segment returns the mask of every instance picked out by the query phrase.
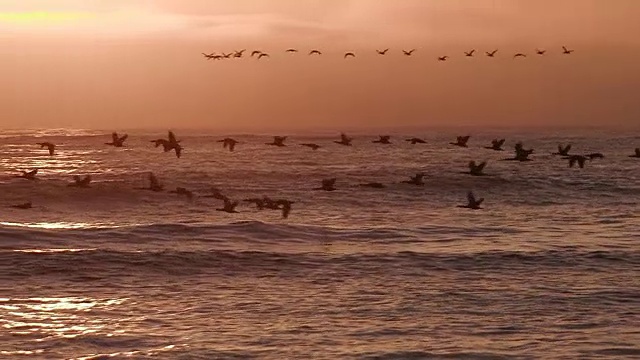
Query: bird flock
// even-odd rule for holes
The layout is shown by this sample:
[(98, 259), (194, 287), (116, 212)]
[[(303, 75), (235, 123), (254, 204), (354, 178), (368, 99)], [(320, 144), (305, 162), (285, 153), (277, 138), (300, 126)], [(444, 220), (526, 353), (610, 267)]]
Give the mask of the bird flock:
[[(271, 58), (270, 53), (259, 50), (252, 50), (249, 55), (245, 57), (246, 49), (232, 51), (228, 53), (224, 52), (213, 52), (209, 53), (203, 52), (201, 53), (205, 60), (211, 60), (240, 59), (247, 57), (259, 60)], [(416, 53), (417, 49), (402, 49), (402, 56), (411, 57)], [(470, 58), (475, 57), (477, 52), (475, 48), (470, 50), (461, 52), (465, 57)], [(485, 56), (490, 58), (494, 58), (498, 56), (499, 49), (483, 52)], [(307, 56), (322, 56), (323, 52), (317, 49), (313, 49), (307, 52)], [(348, 51), (342, 54), (343, 59), (356, 58), (356, 52)], [(562, 50), (561, 54), (566, 55), (571, 55), (575, 50), (562, 45)], [(544, 49), (536, 48), (533, 53), (538, 56), (544, 56), (549, 52)], [(376, 49), (375, 53), (380, 56), (386, 56), (391, 49), (387, 48), (382, 50)], [(512, 55), (512, 59), (525, 58), (529, 55), (523, 52), (519, 52)], [(288, 48), (284, 52), (291, 55), (300, 53), (300, 50), (293, 48)], [(446, 61), (451, 57), (448, 55), (441, 55), (436, 57), (437, 61), (442, 62)]]
[[(296, 202), (286, 199), (274, 199), (265, 195), (261, 198), (242, 199), (244, 203), (254, 204), (258, 210), (277, 210), (282, 212), (282, 217), (287, 219), (292, 209), (292, 205)], [(572, 168), (576, 165), (583, 169), (588, 161), (605, 158), (602, 153), (576, 154), (571, 152), (572, 144), (563, 145), (559, 144), (557, 151), (550, 154), (568, 161), (568, 166)], [(159, 138), (151, 141), (157, 148), (162, 146), (164, 153), (174, 151), (177, 158), (182, 157), (183, 147), (173, 131), (169, 131), (167, 138)], [(210, 193), (201, 197), (208, 198), (214, 198), (223, 202), (222, 207), (215, 210), (230, 213), (236, 213), (240, 201), (231, 199), (214, 187)], [(535, 153), (533, 149), (526, 149), (522, 142), (517, 142), (514, 146), (514, 156), (505, 158), (501, 161), (510, 161), (525, 162), (534, 161), (530, 156)], [(473, 176), (484, 176), (488, 161), (478, 162), (471, 160), (468, 164), (468, 170), (461, 173)], [(136, 189), (156, 192), (164, 192), (164, 187), (159, 180), (153, 173), (149, 173), (148, 178), (149, 185)], [(467, 204), (457, 207), (475, 210), (481, 209), (484, 198), (477, 198), (470, 190), (467, 195)], [(333, 192), (337, 190), (336, 186), (337, 178), (322, 179), (320, 186), (309, 190)], [(83, 177), (75, 175), (69, 187), (88, 188), (93, 178), (89, 174)], [(416, 186), (424, 186), (425, 173), (418, 173), (400, 183)], [(104, 144), (118, 148), (123, 148), (128, 135), (119, 136), (115, 131), (112, 135), (112, 141)], [(490, 144), (482, 148), (493, 151), (505, 151), (504, 146), (506, 139), (493, 139)], [(229, 137), (216, 141), (222, 144), (223, 148), (233, 152), (240, 142)], [(468, 148), (471, 135), (457, 137), (455, 141), (448, 143), (453, 147)], [(287, 146), (287, 136), (274, 136), (272, 141), (264, 145), (282, 148)], [(24, 171), (15, 177), (29, 180), (37, 180), (38, 168), (28, 171)], [(333, 143), (343, 146), (353, 146), (353, 138), (344, 133)], [(193, 192), (183, 187), (179, 187), (169, 192), (191, 199), (195, 196)], [(380, 135), (378, 139), (372, 140), (371, 143), (387, 146), (393, 144), (390, 135)], [(42, 149), (46, 148), (50, 156), (55, 156), (56, 145), (49, 142), (37, 143)], [(384, 189), (387, 185), (377, 182), (357, 184), (361, 188)], [(416, 137), (403, 139), (413, 145), (427, 143), (424, 139)], [(299, 145), (315, 151), (324, 146), (314, 143), (300, 143)], [(28, 202), (10, 206), (19, 209), (32, 209), (32, 203)], [(640, 148), (635, 148), (635, 152), (628, 157), (640, 159)]]

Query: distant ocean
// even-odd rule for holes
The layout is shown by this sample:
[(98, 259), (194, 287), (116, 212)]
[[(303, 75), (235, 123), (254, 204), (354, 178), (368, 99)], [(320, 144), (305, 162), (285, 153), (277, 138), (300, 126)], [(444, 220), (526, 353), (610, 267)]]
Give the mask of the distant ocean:
[[(153, 146), (149, 140), (167, 136), (164, 131), (130, 133), (124, 148), (108, 147), (109, 132), (59, 130), (0, 132), (0, 359), (510, 359), (516, 358), (567, 359), (640, 358), (640, 160), (628, 157), (640, 143), (640, 135), (621, 132), (488, 131), (472, 134), (468, 149), (448, 145), (459, 133), (448, 131), (393, 134), (391, 145), (372, 144), (378, 134), (357, 134), (351, 148), (332, 143), (339, 135), (290, 136), (282, 148), (266, 146), (271, 136), (233, 135), (240, 142), (233, 153), (222, 148), (219, 134), (175, 132), (185, 148), (182, 159)], [(237, 215), (216, 211), (221, 201), (202, 197), (214, 186), (233, 199), (268, 196), (296, 201), (288, 220), (278, 212), (240, 203)], [(559, 144), (573, 144), (572, 153), (603, 152), (606, 158), (588, 161), (584, 169), (568, 168), (568, 161), (551, 155)], [(140, 190), (152, 170), (169, 191), (183, 186), (196, 194), (194, 199)], [(499, 161), (510, 156), (517, 140), (536, 150), (530, 163)], [(469, 160), (488, 161), (484, 178), (465, 175)], [(481, 210), (462, 209), (469, 190), (486, 199)], [(95, 179), (90, 189), (67, 187), (73, 175), (90, 175)], [(311, 191), (325, 178), (337, 177), (335, 192)], [(494, 138), (507, 138), (504, 153), (483, 149)], [(417, 172), (426, 173), (424, 187), (400, 183)], [(37, 167), (39, 180), (29, 181), (13, 176)], [(35, 142), (56, 142), (58, 154), (52, 157)], [(386, 189), (359, 188), (365, 182), (384, 182)], [(412, 145), (403, 140), (411, 136), (424, 137), (427, 143)], [(12, 209), (10, 205), (32, 201), (31, 210)], [(323, 147), (314, 151), (298, 144), (313, 141)]]

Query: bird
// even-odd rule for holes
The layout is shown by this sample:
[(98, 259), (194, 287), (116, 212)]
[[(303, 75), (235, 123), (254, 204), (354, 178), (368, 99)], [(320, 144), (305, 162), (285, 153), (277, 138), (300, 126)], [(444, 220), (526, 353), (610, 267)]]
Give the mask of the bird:
[(168, 139), (161, 139), (151, 140), (152, 143), (155, 143), (155, 147), (163, 146), (164, 152), (168, 152), (174, 150), (178, 158), (181, 158), (182, 147), (179, 143), (181, 142), (176, 139), (175, 135), (172, 131), (168, 131)]
[(346, 146), (352, 146), (351, 142), (352, 142), (353, 139), (349, 137), (344, 133), (341, 133), (341, 140), (339, 141), (334, 141), (334, 143), (335, 143)]
[(412, 49), (408, 51), (404, 50), (403, 49), (403, 54), (406, 56), (411, 56), (413, 53), (414, 51), (415, 53), (416, 49)]
[(552, 153), (552, 155), (566, 156), (570, 156), (569, 153), (570, 149), (571, 151), (572, 146), (571, 144), (567, 144), (567, 145), (563, 147), (562, 144), (559, 144), (558, 147), (558, 152)]
[(466, 136), (459, 136), (458, 135), (457, 140), (454, 144), (454, 142), (450, 142), (449, 144), (454, 145), (461, 147), (468, 147), (467, 143), (470, 138), (470, 136), (468, 135)]
[(335, 184), (337, 179), (335, 178), (330, 178), (328, 179), (324, 179), (323, 178), (321, 187), (317, 188), (312, 189), (314, 190), (333, 191), (338, 190), (335, 188)]
[(235, 59), (236, 58), (241, 58), (246, 50), (247, 49), (243, 49), (239, 51), (235, 51), (233, 55)]
[(316, 150), (320, 148), (321, 146), (317, 144), (313, 143), (303, 143), (299, 145), (303, 146), (308, 147), (312, 149), (312, 150)]
[(88, 188), (92, 180), (92, 179), (91, 175), (87, 175), (84, 177), (80, 177), (79, 175), (75, 175), (73, 176), (74, 182), (71, 183), (67, 185), (70, 187), (75, 187)]
[(234, 56), (234, 53), (230, 53), (226, 54), (227, 53), (222, 53), (221, 57), (222, 56), (224, 58), (229, 59), (233, 54)]
[(444, 55), (446, 56), (442, 56), (438, 57), (438, 61), (446, 61), (448, 58), (448, 56)]
[(291, 53), (297, 53), (298, 51), (298, 50), (294, 48), (290, 48), (288, 49), (284, 52)]
[(513, 57), (514, 59), (520, 57), (526, 58), (526, 54), (522, 53), (516, 53)]
[(177, 187), (176, 190), (172, 191), (170, 191), (170, 193), (174, 193), (180, 196), (186, 196), (190, 201), (194, 196), (193, 192), (183, 187)]
[(485, 149), (490, 149), (496, 151), (505, 151), (502, 148), (506, 140), (504, 139), (499, 139), (501, 140), (495, 139), (493, 140), (492, 141), (492, 145), (490, 146), (485, 147)]
[(295, 202), (287, 200), (281, 199), (282, 200), (278, 200), (274, 203), (280, 207), (278, 208), (282, 210), (282, 216), (284, 219), (288, 218), (292, 208), (292, 204), (296, 203)]
[(568, 49), (564, 46), (562, 46), (563, 52), (563, 54), (569, 55), (575, 51), (576, 50), (570, 50)]
[(258, 50), (254, 50), (254, 52), (253, 50), (250, 56), (253, 57), (256, 55), (260, 55), (262, 52)]
[(284, 142), (287, 138), (287, 136), (274, 136), (274, 139), (272, 143), (266, 143), (264, 144), (269, 145), (281, 147), (287, 146), (284, 143)]
[(603, 159), (604, 157), (605, 156), (601, 153), (591, 153), (584, 156), (590, 159), (589, 160), (599, 159)]
[(41, 146), (41, 148), (47, 148), (49, 152), (49, 155), (52, 156), (55, 154), (56, 145), (50, 142), (42, 142), (36, 144)]
[(21, 178), (23, 178), (29, 180), (36, 180), (36, 176), (39, 170), (40, 169), (33, 169), (35, 170), (27, 171), (22, 171), (22, 174), (20, 175), (16, 175), (16, 177)]
[(215, 187), (212, 187), (211, 189), (211, 193), (212, 194), (203, 196), (205, 198), (212, 198), (220, 200), (222, 200), (226, 198), (226, 196), (222, 194), (221, 190)]
[(344, 55), (344, 57), (345, 59), (349, 57), (355, 57), (355, 54), (352, 52), (346, 52)]
[(364, 187), (369, 188), (380, 189), (385, 188), (387, 187), (383, 184), (378, 182), (369, 182), (371, 183), (367, 183), (359, 184), (360, 187)]
[(223, 198), (224, 204), (222, 208), (217, 208), (216, 211), (220, 211), (230, 213), (237, 213), (239, 212), (234, 209), (238, 206), (238, 201), (232, 201), (228, 198)]
[(414, 185), (421, 186), (425, 184), (423, 180), (423, 179), (425, 175), (424, 173), (418, 173), (414, 176), (410, 177), (410, 180), (406, 180), (401, 182), (404, 183)]
[(466, 205), (458, 205), (459, 208), (466, 208), (474, 210), (482, 209), (480, 206), (484, 200), (484, 198), (476, 199), (473, 193), (474, 192), (469, 191), (467, 194), (468, 204)]
[(14, 205), (9, 206), (12, 208), (25, 210), (30, 209), (33, 207), (32, 204), (32, 202), (27, 202), (25, 203)]
[(547, 50), (541, 49), (536, 49), (536, 54), (541, 55), (545, 55), (546, 51)]
[(124, 142), (128, 137), (128, 135), (126, 134), (121, 137), (118, 136), (117, 132), (113, 132), (112, 135), (112, 142), (104, 144), (116, 147), (123, 147)]
[(426, 141), (422, 139), (413, 137), (413, 138), (406, 139), (405, 141), (409, 142), (413, 145), (418, 144), (416, 143), (420, 143), (422, 144), (426, 143)]
[(572, 155), (567, 158), (569, 161), (569, 167), (574, 167), (574, 166), (577, 162), (580, 168), (584, 168), (585, 161), (587, 160), (587, 157), (580, 155)]
[(379, 140), (375, 140), (371, 142), (374, 143), (387, 144), (391, 144), (390, 139), (391, 137), (388, 135), (379, 135)]
[(259, 60), (264, 57), (270, 57), (270, 55), (266, 53), (260, 53), (257, 58)]
[(473, 57), (474, 52), (475, 54), (475, 49), (472, 49), (472, 50), (468, 52), (464, 52), (465, 54), (465, 56), (469, 57)]
[(232, 138), (226, 138), (224, 139), (216, 141), (219, 142), (223, 143), (223, 148), (229, 148), (229, 151), (232, 152), (234, 151), (236, 145), (239, 142)]
[(494, 57), (497, 52), (498, 52), (498, 49), (496, 49), (490, 52), (485, 52), (486, 56), (490, 57)]
[(312, 50), (311, 50), (308, 55), (323, 55), (321, 54), (323, 53), (318, 50), (314, 50), (316, 49)]
[(215, 54), (215, 53), (208, 54), (204, 53), (201, 54), (208, 60), (214, 59), (216, 55)]
[(388, 49), (380, 50), (376, 50), (377, 54), (381, 55), (385, 55), (388, 51), (390, 49), (386, 48)]
[(483, 170), (486, 166), (487, 165), (487, 161), (485, 161), (479, 164), (476, 164), (475, 161), (470, 161), (468, 165), (469, 169), (469, 171), (465, 173), (474, 176), (484, 176)]
[(140, 190), (147, 190), (155, 192), (160, 192), (164, 190), (164, 188), (157, 178), (154, 173), (149, 173), (148, 179), (150, 184), (149, 187), (141, 188), (137, 188)]
[(628, 156), (631, 158), (640, 158), (640, 148), (635, 148), (635, 154), (631, 155)]
[(531, 161), (533, 160), (528, 157), (535, 151), (532, 149), (524, 149), (523, 145), (520, 141), (514, 146), (516, 155), (512, 158), (502, 159), (505, 161), (515, 161), (526, 162)]

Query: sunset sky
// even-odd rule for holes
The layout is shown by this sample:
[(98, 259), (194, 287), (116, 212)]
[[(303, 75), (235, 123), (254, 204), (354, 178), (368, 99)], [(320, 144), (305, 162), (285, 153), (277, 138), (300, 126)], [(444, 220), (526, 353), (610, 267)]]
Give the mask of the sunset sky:
[[(0, 0), (0, 128), (73, 127), (108, 129), (145, 128), (205, 128), (239, 130), (416, 126), (469, 125), (523, 126), (640, 125), (640, 109), (637, 100), (640, 83), (640, 1), (630, 0), (159, 0)], [(228, 52), (245, 48), (269, 52), (271, 59), (205, 61), (200, 52)], [(323, 57), (309, 57), (305, 54), (314, 47), (323, 51)], [(496, 59), (484, 57), (483, 52), (500, 48)], [(562, 44), (576, 50), (571, 56), (561, 54)], [(478, 50), (475, 58), (466, 58), (462, 52), (474, 48)], [(400, 51), (416, 47), (414, 57), (404, 57)], [(385, 57), (377, 56), (374, 49), (392, 48)], [(534, 54), (535, 47), (550, 51), (544, 58)], [(345, 50), (357, 53), (356, 59), (342, 59)], [(526, 59), (511, 59), (516, 51), (529, 54)], [(283, 53), (289, 46), (302, 50), (296, 55)], [(451, 57), (446, 63), (435, 60), (444, 54)]]

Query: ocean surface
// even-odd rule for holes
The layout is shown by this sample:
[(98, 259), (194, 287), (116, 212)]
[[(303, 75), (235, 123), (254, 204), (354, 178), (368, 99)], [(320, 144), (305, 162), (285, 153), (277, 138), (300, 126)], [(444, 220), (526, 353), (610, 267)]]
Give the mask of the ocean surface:
[[(180, 159), (155, 147), (148, 141), (167, 136), (165, 131), (131, 131), (124, 148), (108, 147), (109, 131), (61, 130), (3, 131), (0, 138), (0, 358), (17, 359), (565, 359), (640, 358), (640, 159), (628, 158), (640, 144), (640, 133), (608, 131), (496, 130), (472, 131), (468, 149), (447, 144), (468, 131), (428, 131), (392, 134), (393, 145), (372, 144), (378, 134), (356, 134), (352, 148), (334, 144), (338, 133), (234, 135), (241, 143), (230, 153), (216, 141), (228, 134), (176, 131), (185, 151)], [(237, 215), (216, 211), (222, 201), (205, 198), (213, 185), (233, 199), (268, 196), (296, 201), (288, 219), (282, 219), (281, 212), (240, 204)], [(568, 168), (568, 161), (551, 155), (560, 143), (573, 143), (572, 154), (603, 152), (606, 158), (588, 161), (584, 169)], [(169, 190), (181, 185), (197, 194), (191, 201), (175, 194), (135, 190), (144, 186), (151, 170)], [(507, 161), (517, 140), (536, 150), (530, 163)], [(489, 160), (484, 178), (463, 174), (469, 161)], [(469, 189), (485, 199), (482, 211), (463, 209)], [(72, 175), (93, 175), (92, 188), (68, 188)], [(337, 177), (336, 192), (311, 191), (323, 178)], [(400, 183), (417, 171), (426, 173), (424, 187)], [(504, 153), (483, 149), (494, 138), (507, 138)], [(263, 145), (273, 139), (268, 135), (290, 135), (284, 148)], [(14, 178), (21, 170), (40, 169), (37, 181)], [(53, 157), (34, 143), (48, 140), (59, 145)], [(356, 186), (367, 181), (387, 183), (387, 189), (367, 189)], [(411, 145), (403, 140), (410, 136), (425, 137), (427, 144)], [(297, 144), (312, 141), (324, 146), (316, 152)], [(22, 210), (9, 207), (32, 200), (33, 209)]]

